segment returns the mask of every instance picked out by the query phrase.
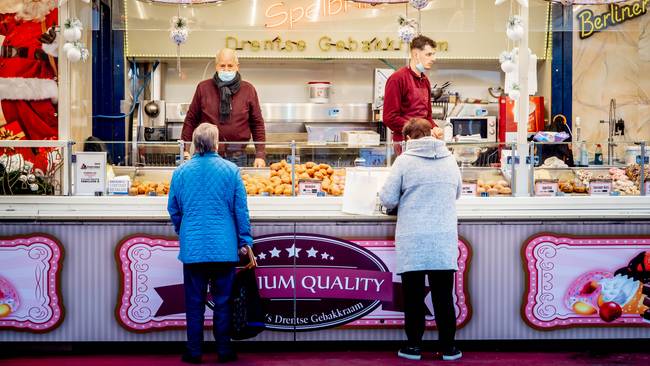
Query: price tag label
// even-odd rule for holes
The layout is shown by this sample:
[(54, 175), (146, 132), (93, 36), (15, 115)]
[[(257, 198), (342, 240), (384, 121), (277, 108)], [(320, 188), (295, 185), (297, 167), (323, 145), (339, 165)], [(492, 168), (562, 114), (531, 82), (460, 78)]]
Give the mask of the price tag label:
[(538, 182), (536, 183), (535, 184), (535, 195), (538, 196), (554, 196), (557, 194), (558, 190), (558, 183), (556, 182)]
[(591, 181), (589, 185), (589, 191), (590, 195), (610, 195), (610, 194), (612, 190), (612, 182), (610, 181)]
[(302, 195), (307, 196), (316, 196), (322, 192), (322, 181), (306, 180), (300, 180), (298, 184), (298, 194), (302, 196)]
[(112, 195), (128, 195), (130, 186), (130, 181), (125, 179), (111, 179), (108, 183), (108, 193)]
[(461, 195), (464, 196), (477, 196), (477, 184), (475, 183), (463, 183), (462, 186), (461, 191)]

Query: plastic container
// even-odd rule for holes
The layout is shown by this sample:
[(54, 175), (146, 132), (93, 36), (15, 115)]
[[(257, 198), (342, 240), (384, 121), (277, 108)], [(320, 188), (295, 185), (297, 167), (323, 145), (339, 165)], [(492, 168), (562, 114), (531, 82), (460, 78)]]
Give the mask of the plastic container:
[[(641, 159), (641, 146), (627, 146), (625, 149), (625, 165), (639, 164)], [(650, 157), (650, 146), (646, 146), (645, 150), (646, 160), (646, 164)]]
[(309, 93), (309, 99), (311, 103), (319, 103), (321, 104), (328, 103), (330, 99), (330, 93), (331, 83), (324, 81), (308, 81)]

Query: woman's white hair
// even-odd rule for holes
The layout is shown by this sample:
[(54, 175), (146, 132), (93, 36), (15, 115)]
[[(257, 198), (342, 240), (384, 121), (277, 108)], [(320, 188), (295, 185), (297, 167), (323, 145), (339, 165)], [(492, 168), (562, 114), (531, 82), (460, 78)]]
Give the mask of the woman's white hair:
[(219, 133), (218, 127), (210, 123), (204, 122), (199, 125), (193, 132), (192, 141), (195, 153), (202, 155), (207, 152), (216, 152), (218, 147)]

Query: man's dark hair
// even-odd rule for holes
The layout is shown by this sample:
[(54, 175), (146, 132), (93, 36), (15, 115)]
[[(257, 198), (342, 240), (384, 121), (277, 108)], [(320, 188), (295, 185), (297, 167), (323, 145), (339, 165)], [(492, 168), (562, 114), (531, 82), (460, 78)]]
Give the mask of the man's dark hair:
[(90, 136), (84, 141), (83, 152), (107, 152), (107, 163), (112, 164), (111, 154), (108, 150), (105, 142), (99, 138), (94, 136)]
[(421, 35), (419, 35), (412, 40), (410, 44), (410, 50), (417, 49), (423, 50), (424, 49), (426, 45), (430, 45), (431, 47), (435, 49), (437, 47), (436, 42), (431, 39), (431, 38)]

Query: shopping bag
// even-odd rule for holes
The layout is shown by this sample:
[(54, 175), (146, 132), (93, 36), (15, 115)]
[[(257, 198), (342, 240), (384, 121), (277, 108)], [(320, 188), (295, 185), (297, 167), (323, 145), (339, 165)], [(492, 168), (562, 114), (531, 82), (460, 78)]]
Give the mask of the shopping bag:
[(346, 213), (364, 215), (371, 215), (375, 213), (378, 200), (377, 198), (380, 178), (372, 173), (370, 169), (348, 169), (346, 176), (346, 184), (343, 199), (342, 212)]
[(252, 249), (248, 246), (248, 256), (249, 260), (248, 264), (237, 272), (233, 286), (231, 301), (231, 309), (232, 313), (231, 322), (231, 338), (235, 340), (241, 340), (255, 337), (265, 329), (264, 318), (264, 313), (255, 274), (255, 268), (257, 265)]

